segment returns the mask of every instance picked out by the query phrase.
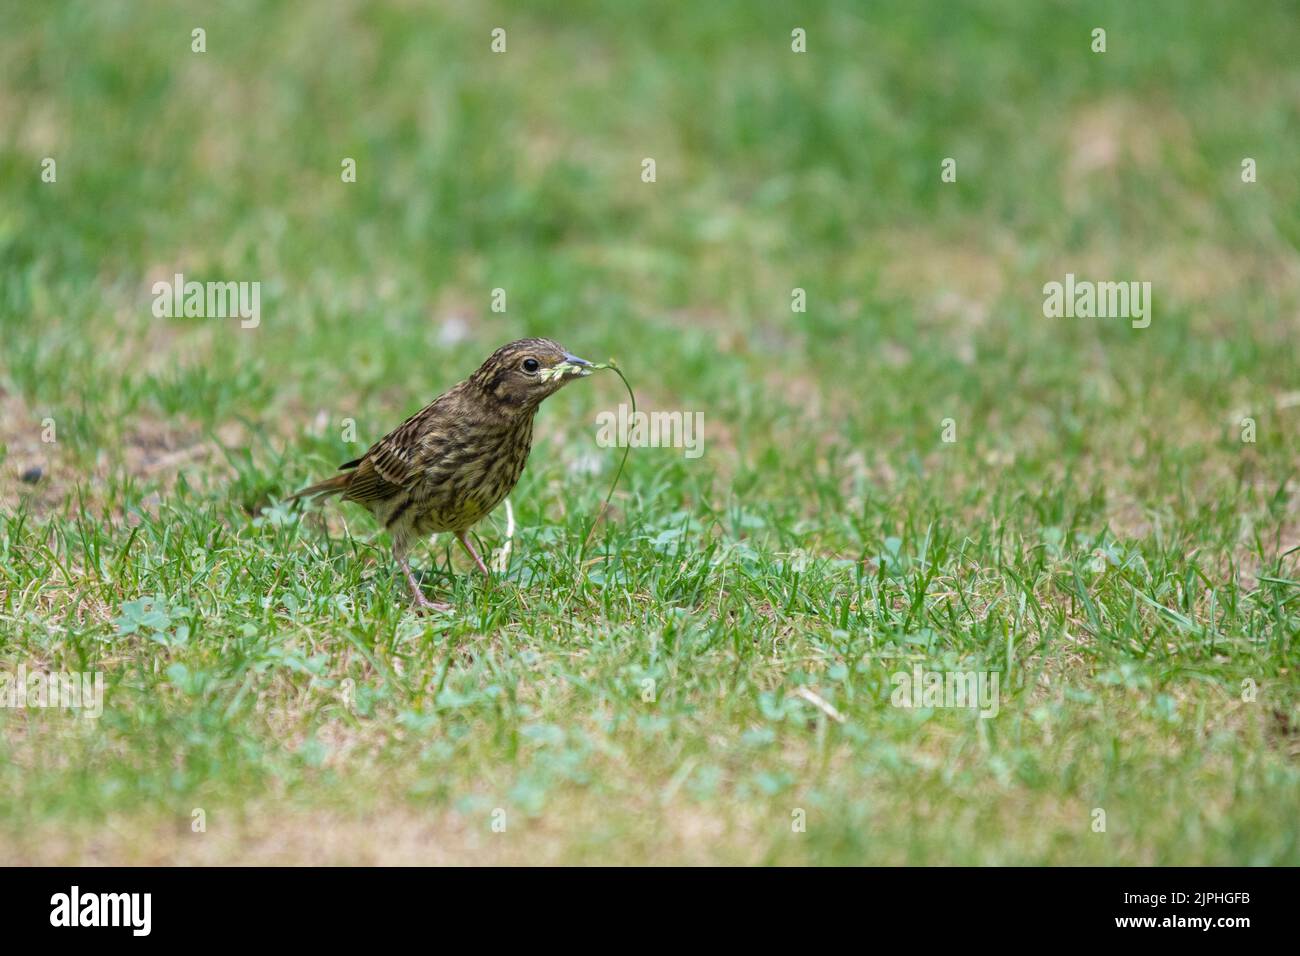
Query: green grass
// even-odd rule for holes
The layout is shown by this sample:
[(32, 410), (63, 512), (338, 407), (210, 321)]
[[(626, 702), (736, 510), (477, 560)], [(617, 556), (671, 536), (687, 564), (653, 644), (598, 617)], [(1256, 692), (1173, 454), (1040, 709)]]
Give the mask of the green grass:
[[(747, 1), (644, 9), (580, 2), (550, 11), (491, 5), (42, 2), (0, 11), (0, 16), (0, 668), (104, 672), (103, 717), (0, 708), (0, 861), (1300, 864), (1300, 549), (1300, 182), (1294, 4), (1139, 3), (784, 4)], [(497, 345), (524, 334), (550, 335), (589, 359), (618, 358), (645, 408), (704, 412), (704, 456), (634, 448), (609, 518), (581, 548), (622, 452), (596, 447), (595, 415), (624, 399), (612, 374), (577, 382), (543, 406), (529, 469), (511, 498), (518, 524), (509, 571), (486, 585), (441, 538), (415, 554), (427, 593), (458, 608), (432, 619), (412, 614), (380, 529), (352, 505), (297, 515), (275, 503), (346, 460), (473, 368)], [(262, 282), (262, 320), (153, 318), (150, 286), (178, 271), (193, 279)], [(1044, 318), (1042, 286), (1065, 276), (1153, 283), (1154, 321)], [(1000, 713), (893, 707), (891, 674), (923, 666), (999, 672)], [(478, 529), (486, 549), (503, 543), (500, 512)], [(1092, 27), (1108, 28), (1108, 53), (1089, 52)], [(789, 51), (793, 27), (808, 30), (808, 54)], [(508, 29), (508, 53), (489, 52), (495, 26)], [(357, 159), (358, 182), (340, 182), (341, 158)], [(207, 29), (207, 53), (189, 51), (193, 27)], [(940, 183), (940, 160), (952, 156), (959, 181)], [(642, 158), (657, 159), (657, 183), (640, 181)], [(1240, 182), (1245, 156), (1257, 160), (1259, 182)], [(57, 183), (39, 178), (45, 156), (57, 159)]]

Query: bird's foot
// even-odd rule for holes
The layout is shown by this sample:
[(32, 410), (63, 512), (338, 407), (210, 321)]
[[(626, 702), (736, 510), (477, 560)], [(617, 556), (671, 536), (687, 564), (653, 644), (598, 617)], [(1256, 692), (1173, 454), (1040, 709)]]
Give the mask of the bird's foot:
[(413, 603), (418, 611), (430, 613), (435, 612), (449, 612), (455, 609), (451, 603), (430, 601), (420, 593), (413, 598)]
[(476, 564), (480, 572), (487, 578), (491, 578), (491, 574), (487, 566), (474, 547), (467, 533), (463, 531), (456, 533), (456, 538), (462, 545), (466, 551)]
[(436, 611), (445, 612), (453, 610), (453, 605), (446, 603), (431, 601), (425, 597), (407, 562), (404, 557), (399, 556), (397, 560), (400, 568), (403, 572), (412, 596), (412, 602), (418, 611), (425, 612), (432, 612)]

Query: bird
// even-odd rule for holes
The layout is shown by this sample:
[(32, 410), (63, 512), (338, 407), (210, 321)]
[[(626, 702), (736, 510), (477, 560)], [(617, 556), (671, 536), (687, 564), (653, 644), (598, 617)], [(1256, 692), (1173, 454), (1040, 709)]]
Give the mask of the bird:
[(534, 417), (541, 403), (569, 382), (590, 374), (595, 366), (548, 338), (524, 338), (499, 347), (467, 379), (452, 387), (369, 447), (363, 456), (340, 465), (342, 473), (296, 492), (287, 501), (322, 499), (338, 496), (366, 508), (392, 536), (392, 553), (409, 586), (414, 604), (421, 610), (451, 611), (450, 604), (431, 601), (423, 594), (406, 557), (415, 541), (435, 533), (451, 531), (486, 577), (489, 571), (468, 537), (468, 531), (501, 503), (519, 481), (531, 449)]

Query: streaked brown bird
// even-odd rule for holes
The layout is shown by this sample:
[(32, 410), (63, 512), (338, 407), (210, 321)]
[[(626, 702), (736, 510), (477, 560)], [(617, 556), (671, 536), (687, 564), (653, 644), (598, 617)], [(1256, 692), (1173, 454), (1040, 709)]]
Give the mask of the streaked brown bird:
[(417, 606), (448, 611), (450, 605), (429, 601), (421, 591), (406, 557), (415, 539), (437, 532), (451, 531), (486, 576), (488, 569), (468, 538), (468, 531), (506, 498), (519, 479), (530, 452), (534, 417), (541, 402), (575, 378), (590, 374), (590, 363), (571, 354), (556, 342), (542, 338), (528, 338), (509, 343), (495, 351), (474, 374), (434, 400), (375, 443), (361, 457), (340, 466), (342, 474), (310, 486), (291, 496), (289, 500), (340, 495), (365, 507), (391, 533), (393, 555), (404, 574)]

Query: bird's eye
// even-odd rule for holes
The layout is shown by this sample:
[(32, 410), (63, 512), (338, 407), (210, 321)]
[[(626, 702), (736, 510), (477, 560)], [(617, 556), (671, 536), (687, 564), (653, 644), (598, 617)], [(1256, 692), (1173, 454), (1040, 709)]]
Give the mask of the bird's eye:
[(535, 358), (527, 358), (523, 361), (522, 366), (523, 370), (529, 373), (533, 373), (538, 371), (540, 364)]

